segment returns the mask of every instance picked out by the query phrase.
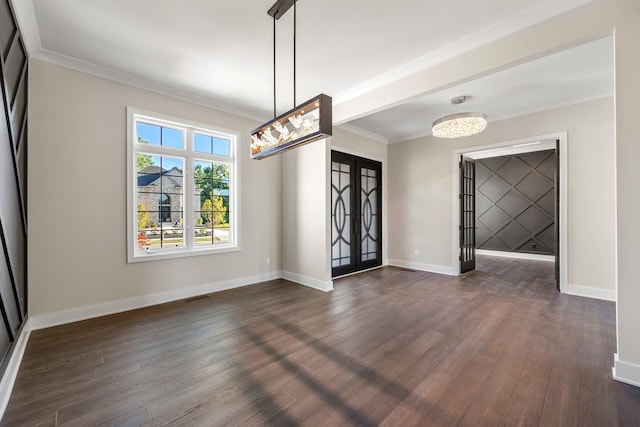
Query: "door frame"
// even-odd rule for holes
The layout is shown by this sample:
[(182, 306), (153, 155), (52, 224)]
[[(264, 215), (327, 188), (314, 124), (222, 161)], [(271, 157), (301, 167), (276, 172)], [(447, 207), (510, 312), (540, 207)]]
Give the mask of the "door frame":
[(383, 267), (389, 265), (388, 254), (388, 229), (387, 225), (388, 211), (387, 203), (388, 191), (384, 191), (388, 188), (388, 182), (387, 159), (364, 151), (354, 150), (338, 145), (329, 143), (329, 152), (328, 172), (329, 187), (329, 199), (328, 206), (329, 206), (327, 222), (328, 230), (329, 264), (329, 274), (331, 275), (331, 208), (331, 151), (336, 151), (376, 161), (382, 163), (382, 265), (374, 267), (370, 269), (346, 274), (341, 276), (331, 277), (332, 280), (337, 278), (360, 273), (365, 271), (378, 269)]
[[(351, 231), (351, 241), (350, 248), (352, 263), (346, 266), (335, 267), (331, 266), (332, 278), (340, 277), (382, 267), (384, 263), (383, 248), (383, 196), (385, 192), (383, 188), (383, 163), (379, 161), (338, 150), (331, 149), (331, 162), (349, 162), (352, 168), (350, 174), (351, 200), (348, 206), (352, 206)], [(361, 261), (361, 215), (360, 207), (361, 203), (361, 168), (373, 168), (379, 172), (376, 178), (377, 186), (376, 198), (377, 212), (377, 218), (375, 225), (377, 239), (376, 260)], [(333, 219), (333, 203), (331, 203), (330, 212), (330, 218)], [(331, 243), (333, 243), (333, 233), (331, 233)], [(332, 177), (330, 177), (331, 185), (333, 187)]]
[[(558, 191), (559, 195), (559, 284), (561, 293), (566, 293), (568, 288), (568, 267), (567, 244), (568, 217), (567, 210), (567, 168), (568, 164), (567, 147), (567, 131), (559, 132), (480, 146), (475, 146), (454, 150), (452, 158), (453, 183), (452, 188), (452, 235), (451, 240), (452, 244), (451, 261), (454, 276), (460, 275), (459, 250), (459, 223), (460, 217), (459, 194), (460, 189), (459, 160), (461, 155), (467, 155), (478, 152), (491, 150), (493, 156), (522, 153), (554, 148), (556, 140), (559, 140), (559, 177), (560, 183)], [(533, 145), (536, 141), (553, 140), (553, 147), (544, 145)]]

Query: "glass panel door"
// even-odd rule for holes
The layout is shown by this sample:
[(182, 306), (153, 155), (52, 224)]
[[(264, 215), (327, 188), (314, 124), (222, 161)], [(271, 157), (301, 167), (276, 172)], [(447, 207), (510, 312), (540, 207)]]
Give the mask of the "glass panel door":
[(460, 266), (460, 272), (461, 274), (475, 269), (475, 163), (472, 159), (462, 156), (460, 162)]
[(352, 251), (352, 229), (351, 225), (353, 217), (352, 210), (352, 183), (351, 174), (352, 168), (350, 164), (346, 164), (335, 161), (332, 161), (332, 212), (331, 217), (332, 221), (332, 268), (336, 268), (350, 266), (354, 261)]
[(332, 209), (331, 213), (332, 227), (332, 276), (337, 276), (378, 266), (382, 264), (382, 246), (381, 237), (382, 233), (381, 202), (381, 163), (348, 154), (332, 151)]

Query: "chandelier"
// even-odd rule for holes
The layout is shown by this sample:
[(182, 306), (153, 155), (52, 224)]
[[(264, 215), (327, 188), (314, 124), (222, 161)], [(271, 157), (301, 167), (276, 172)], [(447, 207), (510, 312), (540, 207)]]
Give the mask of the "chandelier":
[[(273, 100), (274, 118), (251, 132), (251, 159), (262, 159), (319, 139), (332, 135), (332, 98), (322, 93), (296, 106), (296, 0), (278, 0), (267, 12), (273, 19)], [(294, 11), (293, 52), (293, 100), (294, 108), (276, 117), (276, 21), (284, 15), (293, 6)]]
[[(445, 116), (440, 118), (433, 122), (432, 129), (433, 136), (440, 138), (447, 138), (451, 139), (470, 136), (481, 132), (487, 127), (487, 117), (484, 113), (470, 112), (465, 112)], [(450, 101), (454, 105), (459, 105), (466, 101), (469, 97), (463, 96), (455, 97)]]

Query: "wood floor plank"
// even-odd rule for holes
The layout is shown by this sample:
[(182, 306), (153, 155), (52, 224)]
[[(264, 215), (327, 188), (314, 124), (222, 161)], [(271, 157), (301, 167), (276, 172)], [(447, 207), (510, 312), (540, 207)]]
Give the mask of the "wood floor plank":
[(120, 426), (343, 426), (362, 425), (403, 426), (493, 426), (502, 425), (563, 426), (640, 426), (640, 389), (614, 381), (610, 376), (615, 346), (615, 304), (608, 302), (559, 294), (555, 289), (553, 263), (479, 256), (476, 272), (459, 277), (388, 267), (335, 280), (333, 293), (322, 293), (281, 280), (32, 332), (1, 426), (109, 425)]
[(496, 360), (488, 357), (477, 352), (469, 361), (469, 367), (463, 370), (452, 383), (451, 385), (433, 407), (427, 416), (421, 421), (421, 425), (446, 426), (458, 425), (460, 421), (471, 404), (473, 398), (478, 392), (496, 364)]
[(463, 418), (458, 425), (462, 427), (481, 426), (498, 426), (501, 420), (524, 365), (523, 361), (505, 357), (498, 361), (480, 389), (476, 393), (475, 397), (470, 399), (471, 403), (463, 414)]
[[(580, 398), (579, 426), (584, 427), (602, 427), (600, 426), (616, 427), (621, 426), (618, 414), (615, 400), (610, 395), (596, 393), (581, 389)], [(637, 414), (635, 418), (631, 423), (624, 425), (632, 425), (639, 420)]]

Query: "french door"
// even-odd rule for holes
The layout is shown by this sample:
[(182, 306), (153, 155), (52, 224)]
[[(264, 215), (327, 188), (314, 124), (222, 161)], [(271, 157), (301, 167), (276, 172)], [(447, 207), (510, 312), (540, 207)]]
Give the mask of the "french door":
[(460, 254), (459, 258), (461, 274), (475, 269), (475, 162), (470, 158), (461, 155), (459, 167), (460, 169)]
[(332, 233), (332, 277), (338, 276), (382, 265), (382, 189), (381, 164), (382, 163), (332, 150), (331, 177), (331, 195), (332, 204), (331, 211)]

